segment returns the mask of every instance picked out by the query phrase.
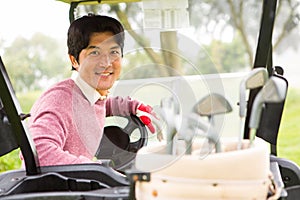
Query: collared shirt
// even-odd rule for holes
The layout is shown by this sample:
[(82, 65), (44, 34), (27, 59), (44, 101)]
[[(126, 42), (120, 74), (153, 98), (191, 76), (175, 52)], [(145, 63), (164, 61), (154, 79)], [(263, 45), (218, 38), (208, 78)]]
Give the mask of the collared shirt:
[(87, 98), (91, 105), (95, 104), (98, 100), (104, 100), (108, 97), (107, 96), (103, 96), (96, 90), (88, 84), (82, 79), (77, 71), (73, 71), (71, 78), (80, 89), (86, 98)]

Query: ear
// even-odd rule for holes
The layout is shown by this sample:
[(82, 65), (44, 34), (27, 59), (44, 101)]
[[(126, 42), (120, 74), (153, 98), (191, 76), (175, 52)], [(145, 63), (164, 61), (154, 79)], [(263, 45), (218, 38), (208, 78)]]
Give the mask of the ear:
[(69, 54), (69, 58), (74, 69), (75, 68), (77, 72), (79, 65), (79, 64), (74, 56)]

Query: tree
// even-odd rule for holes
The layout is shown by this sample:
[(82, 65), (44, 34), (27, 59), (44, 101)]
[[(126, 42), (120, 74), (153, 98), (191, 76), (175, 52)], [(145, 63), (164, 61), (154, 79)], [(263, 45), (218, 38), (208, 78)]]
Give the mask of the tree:
[(64, 59), (68, 57), (62, 55), (67, 55), (66, 50), (64, 53), (64, 50), (58, 41), (54, 39), (44, 35), (40, 33), (36, 33), (31, 39), (26, 39), (22, 37), (16, 38), (9, 47), (5, 48), (3, 59), (5, 63), (13, 85), (16, 91), (21, 92), (38, 89), (42, 88), (45, 84), (42, 83), (47, 81), (47, 86), (49, 86), (51, 79), (56, 80), (66, 76), (66, 75), (71, 68), (70, 66), (68, 70), (66, 59)]
[[(207, 0), (203, 1), (193, 0), (189, 0), (189, 10), (191, 26), (195, 27), (195, 36), (203, 33), (207, 35), (211, 35), (211, 42), (209, 46), (205, 45), (214, 63), (218, 63), (217, 66), (219, 72), (228, 72), (237, 69), (228, 66), (238, 66), (242, 68), (253, 65), (254, 55), (254, 51), (256, 50), (257, 38), (260, 26), (260, 19), (263, 1), (237, 0), (227, 0), (223, 1), (215, 0)], [(299, 8), (299, 0), (283, 0), (278, 2), (278, 7), (276, 17), (276, 22), (274, 32), (274, 50), (286, 49), (291, 46), (296, 48), (293, 38), (299, 37), (299, 33), (295, 31), (300, 19), (297, 9)], [(106, 5), (104, 10), (108, 13), (114, 13), (122, 22), (125, 27), (141, 47), (149, 47), (149, 41), (143, 36), (143, 32), (136, 31), (133, 27), (142, 27), (142, 19), (137, 13), (141, 8), (141, 4), (127, 3), (129, 4), (113, 5), (110, 6)], [(152, 61), (158, 65), (167, 65), (163, 52), (156, 52), (150, 48), (145, 48), (144, 51)], [(229, 32), (232, 36), (233, 45), (228, 45), (221, 39)], [(228, 53), (232, 55), (236, 54), (242, 56), (236, 64), (237, 59), (227, 60)], [(224, 55), (226, 60), (220, 60), (218, 56), (219, 53)], [(160, 74), (171, 75), (163, 72)], [(214, 38), (216, 34), (219, 38)], [(239, 41), (240, 45), (235, 44)], [(289, 40), (286, 38), (289, 36)]]
[[(205, 73), (214, 73), (217, 72), (211, 69), (216, 68), (218, 72), (227, 72), (236, 71), (252, 65), (259, 26), (262, 7), (262, 1), (224, 0), (226, 1), (210, 0), (201, 1), (195, 0), (189, 0), (190, 23), (194, 31), (194, 35), (199, 35), (203, 34), (212, 36), (209, 43), (203, 45), (204, 51), (198, 49), (195, 58), (194, 67)], [(143, 18), (141, 14), (141, 3), (122, 4), (102, 4), (95, 6), (89, 6), (81, 7), (77, 13), (79, 15), (83, 12), (89, 12), (114, 15), (119, 18), (130, 35), (136, 42), (136, 53), (132, 52), (125, 58), (126, 62), (124, 70), (128, 77), (137, 78), (160, 76), (183, 75), (195, 73), (195, 70), (191, 70), (187, 67), (189, 62), (181, 54), (185, 52), (174, 45), (168, 45), (177, 42), (173, 33), (164, 37), (168, 39), (173, 38), (170, 42), (166, 42), (163, 38), (161, 49), (156, 49), (151, 47), (150, 39), (146, 37), (143, 27)], [(68, 71), (67, 63), (63, 56), (62, 45), (53, 39), (41, 34), (36, 34), (29, 40), (22, 38), (16, 39), (10, 47), (6, 48), (4, 56), (8, 68), (8, 72), (13, 75), (13, 83), (18, 91), (40, 88), (42, 80), (59, 79), (63, 77)], [(287, 39), (288, 36), (292, 38), (299, 37), (299, 33), (295, 31), (299, 21), (299, 15), (296, 11), (299, 6), (299, 1), (295, 0), (283, 0), (278, 2), (277, 18), (273, 44), (275, 49), (285, 49), (291, 46), (297, 48), (293, 41)], [(146, 63), (146, 65), (150, 63), (153, 67), (146, 67), (141, 71), (138, 70), (130, 75), (126, 72), (132, 71), (132, 66), (140, 66)], [(224, 41), (223, 38), (227, 33), (231, 33), (231, 41)]]
[[(229, 29), (233, 31), (235, 37), (237, 36), (241, 37), (244, 48), (248, 57), (248, 66), (252, 66), (254, 58), (254, 53), (258, 32), (263, 1), (225, 0), (227, 1), (212, 0), (200, 1), (194, 0), (190, 0), (189, 5), (190, 17), (193, 24), (196, 28), (198, 30), (205, 28), (207, 32), (212, 34), (219, 30), (221, 36)], [(278, 2), (273, 38), (273, 44), (274, 51), (279, 50), (279, 48), (288, 48), (292, 46), (296, 48), (294, 40), (299, 37), (299, 32), (296, 31), (296, 28), (299, 24), (299, 14), (297, 10), (299, 9), (299, 0), (282, 0)]]

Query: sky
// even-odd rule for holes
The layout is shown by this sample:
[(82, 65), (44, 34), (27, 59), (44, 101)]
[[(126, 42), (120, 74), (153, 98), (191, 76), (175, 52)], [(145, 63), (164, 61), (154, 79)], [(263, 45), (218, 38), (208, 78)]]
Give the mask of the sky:
[(69, 9), (69, 4), (64, 3), (56, 0), (0, 0), (0, 40), (4, 41), (6, 44), (11, 42), (18, 36), (29, 38), (36, 32), (41, 32), (50, 36), (57, 38), (66, 38), (67, 31), (69, 24), (69, 19), (68, 15)]

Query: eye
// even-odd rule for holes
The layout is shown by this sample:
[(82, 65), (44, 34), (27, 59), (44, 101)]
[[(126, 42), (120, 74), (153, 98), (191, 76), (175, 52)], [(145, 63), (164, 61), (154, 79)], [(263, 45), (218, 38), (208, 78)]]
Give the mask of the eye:
[(94, 51), (90, 51), (88, 54), (92, 56), (96, 56), (100, 55), (100, 52), (97, 50), (92, 50)]
[(121, 54), (121, 50), (119, 50), (113, 49), (115, 50), (111, 50), (110, 54), (115, 57), (119, 57)]

